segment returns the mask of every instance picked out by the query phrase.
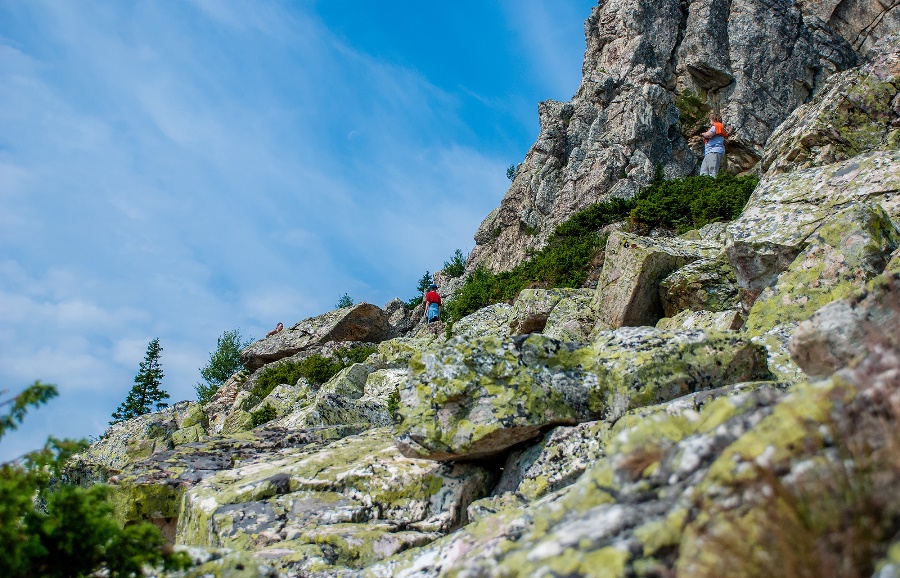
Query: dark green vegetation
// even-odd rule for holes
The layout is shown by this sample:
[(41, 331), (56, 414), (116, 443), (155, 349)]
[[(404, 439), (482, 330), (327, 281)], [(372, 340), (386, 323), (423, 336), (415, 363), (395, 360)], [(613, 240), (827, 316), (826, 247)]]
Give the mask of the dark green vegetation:
[(432, 282), (432, 277), (430, 272), (426, 270), (423, 276), (417, 281), (417, 295), (405, 303), (408, 310), (411, 310), (421, 304), (424, 298), (424, 294)]
[[(50, 482), (59, 479), (64, 465), (71, 455), (88, 447), (84, 441), (50, 439), (42, 449), (29, 453), (18, 462), (0, 464), (0, 574), (5, 578), (41, 577), (46, 578), (78, 577), (101, 574), (113, 578), (142, 576), (142, 566), (163, 566), (169, 569), (184, 568), (189, 562), (184, 554), (163, 555), (163, 537), (152, 524), (146, 523), (120, 528), (114, 517), (107, 485), (95, 485), (88, 488)], [(37, 407), (57, 395), (55, 386), (36, 382), (17, 396), (0, 402), (0, 406), (10, 406), (8, 413), (0, 417), (0, 438), (21, 423), (29, 406)]]
[(155, 410), (159, 411), (169, 405), (163, 401), (171, 396), (161, 388), (161, 381), (164, 376), (161, 366), (160, 357), (163, 349), (160, 345), (159, 338), (155, 338), (148, 345), (144, 360), (140, 363), (139, 371), (134, 380), (134, 385), (128, 394), (126, 399), (112, 415), (111, 425), (151, 412), (155, 405)]
[(326, 382), (343, 369), (355, 363), (360, 363), (377, 350), (375, 346), (359, 346), (361, 347), (337, 349), (333, 357), (328, 357), (317, 354), (312, 355), (297, 362), (288, 362), (266, 367), (258, 378), (250, 394), (243, 402), (242, 407), (246, 412), (259, 405), (278, 384), (295, 384), (300, 378), (304, 378), (314, 385), (320, 385)]
[(277, 417), (277, 410), (267, 403), (260, 408), (251, 412), (251, 423), (254, 428), (270, 421)]
[(731, 220), (739, 216), (759, 180), (755, 177), (736, 177), (722, 173), (714, 179), (707, 177), (693, 177), (656, 182), (641, 195), (630, 215), (633, 222), (651, 228), (661, 227), (674, 229), (680, 234), (712, 222)]
[(353, 299), (345, 292), (339, 299), (338, 303), (336, 304), (336, 308), (340, 309), (341, 308), (349, 307), (354, 305)]
[(604, 249), (607, 236), (597, 234), (606, 225), (628, 219), (629, 230), (646, 230), (656, 228), (674, 229), (681, 233), (711, 222), (731, 220), (739, 215), (758, 181), (755, 177), (734, 177), (723, 173), (717, 178), (695, 177), (664, 181), (659, 173), (656, 180), (636, 197), (628, 200), (616, 198), (594, 205), (574, 215), (556, 228), (543, 248), (533, 254), (531, 258), (510, 270), (494, 274), (482, 269), (476, 269), (446, 308), (451, 320), (455, 321), (487, 305), (512, 300), (523, 289), (529, 287), (581, 287), (587, 279), (588, 265)]
[(462, 250), (456, 249), (451, 259), (444, 262), (443, 272), (447, 277), (454, 278), (459, 277), (464, 273), (467, 256), (463, 254)]
[(207, 365), (199, 370), (205, 383), (198, 382), (195, 386), (199, 403), (204, 404), (210, 401), (221, 385), (234, 374), (243, 369), (240, 359), (240, 351), (252, 343), (252, 339), (243, 339), (239, 330), (231, 330), (223, 333), (218, 339), (215, 351), (211, 352)]

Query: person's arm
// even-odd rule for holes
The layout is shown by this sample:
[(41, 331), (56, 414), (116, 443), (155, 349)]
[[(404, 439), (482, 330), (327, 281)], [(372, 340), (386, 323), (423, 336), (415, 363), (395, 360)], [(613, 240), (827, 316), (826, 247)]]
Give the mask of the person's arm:
[(717, 135), (716, 134), (715, 129), (716, 128), (712, 127), (709, 130), (701, 134), (702, 137), (708, 139), (712, 138)]

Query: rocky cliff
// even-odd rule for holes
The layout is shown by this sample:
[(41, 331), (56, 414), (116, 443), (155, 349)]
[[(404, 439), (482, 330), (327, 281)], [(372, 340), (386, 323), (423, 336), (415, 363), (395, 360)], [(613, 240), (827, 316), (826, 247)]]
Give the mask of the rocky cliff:
[(893, 7), (834, 1), (810, 11), (804, 3), (750, 0), (656, 2), (602, 1), (588, 20), (584, 82), (572, 103), (543, 103), (542, 132), (499, 211), (490, 216), (501, 230), (470, 261), (503, 268), (541, 237), (524, 239), (519, 222), (542, 228), (609, 194), (634, 194), (660, 161), (670, 176), (689, 174), (697, 161), (674, 102), (688, 87), (721, 106), (737, 125), (735, 153), (766, 172), (739, 218), (674, 237), (647, 237), (621, 230), (610, 234), (597, 289), (525, 289), (513, 301), (483, 308), (448, 327), (423, 324), (394, 301), (383, 309), (369, 303), (325, 313), (252, 345), (242, 355), (245, 366), (204, 406), (188, 402), (114, 426), (69, 468), (70, 482), (112, 484), (120, 521), (153, 520), (172, 543), (191, 552), (196, 565), (176, 576), (611, 576), (900, 576), (900, 465), (900, 111), (900, 35), (877, 36), (896, 14)]

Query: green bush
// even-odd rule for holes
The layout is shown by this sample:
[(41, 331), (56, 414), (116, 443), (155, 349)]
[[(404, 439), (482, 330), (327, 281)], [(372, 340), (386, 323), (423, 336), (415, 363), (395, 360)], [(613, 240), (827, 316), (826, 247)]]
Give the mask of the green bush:
[(462, 250), (456, 249), (450, 261), (444, 261), (443, 273), (450, 278), (454, 278), (462, 276), (465, 271), (466, 255), (463, 254)]
[(339, 309), (353, 306), (354, 302), (352, 298), (346, 292), (341, 296), (340, 295), (339, 300), (336, 305), (336, 308)]
[(399, 389), (394, 388), (396, 389), (390, 393), (387, 402), (386, 408), (389, 415), (396, 421), (398, 417), (398, 413), (400, 406), (400, 398)]
[(738, 217), (758, 182), (756, 176), (736, 177), (721, 172), (715, 179), (701, 176), (657, 182), (643, 191), (630, 215), (633, 222), (651, 227), (670, 227), (681, 233), (700, 227), (711, 222), (731, 220)]
[(242, 403), (242, 407), (246, 412), (259, 405), (271, 392), (279, 384), (294, 384), (302, 377), (314, 384), (322, 384), (326, 382), (343, 369), (355, 363), (361, 363), (370, 355), (376, 351), (377, 347), (369, 345), (352, 348), (342, 348), (335, 350), (335, 357), (327, 357), (317, 354), (312, 355), (297, 362), (287, 362), (265, 368), (258, 378), (250, 394)]
[(276, 409), (267, 403), (257, 410), (251, 412), (251, 421), (254, 428), (270, 421), (277, 417), (277, 413)]
[(690, 90), (686, 90), (685, 92), (677, 96), (675, 104), (680, 114), (680, 122), (683, 130), (690, 131), (697, 128), (707, 121), (709, 113), (711, 109), (700, 96)]
[[(43, 449), (28, 453), (20, 461), (0, 464), (0, 574), (5, 578), (47, 577), (54, 578), (102, 575), (117, 578), (143, 575), (144, 566), (160, 566), (169, 569), (185, 568), (190, 562), (181, 553), (163, 554), (164, 539), (157, 528), (147, 522), (121, 528), (115, 518), (108, 485), (95, 485), (87, 488), (59, 483), (62, 472), (69, 457), (88, 446), (84, 441), (60, 440), (50, 437)], [(37, 407), (57, 395), (55, 386), (37, 382), (18, 395), (0, 402), (0, 407), (9, 406), (8, 414), (0, 415), (0, 438), (21, 423), (29, 406)]]

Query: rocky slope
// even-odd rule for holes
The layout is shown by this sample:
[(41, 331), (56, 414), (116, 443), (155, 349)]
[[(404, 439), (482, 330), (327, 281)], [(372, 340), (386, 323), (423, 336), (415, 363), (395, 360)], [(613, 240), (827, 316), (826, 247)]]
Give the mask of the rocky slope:
[[(739, 219), (671, 238), (650, 238), (619, 230), (610, 236), (597, 289), (524, 289), (513, 302), (490, 305), (448, 327), (420, 325), (414, 311), (363, 304), (308, 319), (243, 351), (246, 370), (228, 381), (209, 404), (186, 403), (114, 426), (70, 467), (70, 481), (112, 484), (120, 521), (150, 520), (195, 557), (196, 566), (177, 576), (781, 576), (787, 568), (803, 568), (810, 575), (870, 575), (886, 578), (899, 572), (900, 377), (900, 35), (875, 40), (879, 27), (852, 28), (852, 2), (833, 2), (830, 18), (811, 16), (804, 4), (754, 0), (659, 2), (601, 1), (589, 20), (585, 79), (573, 104), (542, 104), (542, 135), (513, 184), (523, 208), (531, 195), (547, 203), (533, 213), (550, 222), (611, 192), (634, 191), (660, 160), (670, 175), (688, 174), (695, 162), (672, 105), (675, 92), (688, 84), (720, 101), (741, 124), (736, 145), (767, 171)], [(355, 349), (368, 355), (321, 382), (309, 373), (275, 385), (270, 378), (315, 359), (337, 358)], [(490, 252), (475, 254), (475, 263), (519, 243), (502, 230)], [(839, 34), (851, 29), (867, 60), (851, 68), (857, 56)], [(652, 134), (677, 127), (662, 145)], [(498, 257), (490, 266), (503, 267), (514, 261)], [(885, 5), (879, 23), (895, 14)]]

